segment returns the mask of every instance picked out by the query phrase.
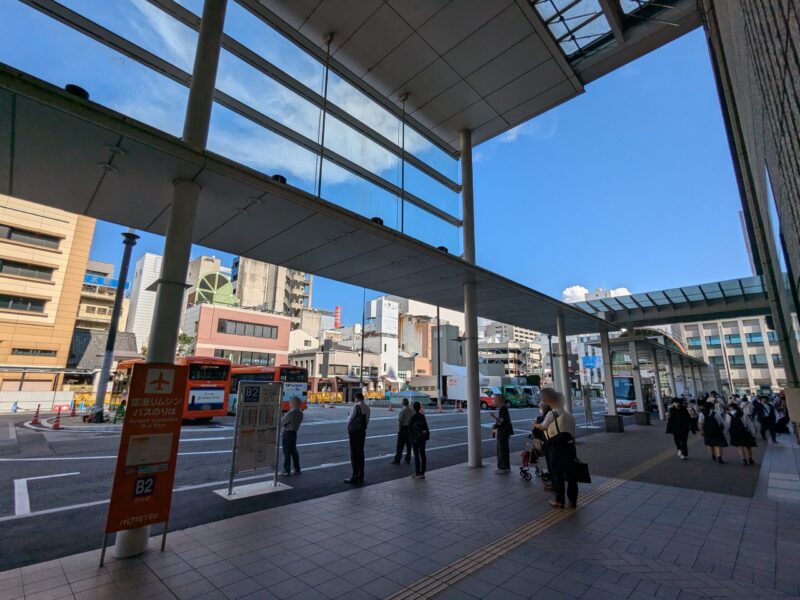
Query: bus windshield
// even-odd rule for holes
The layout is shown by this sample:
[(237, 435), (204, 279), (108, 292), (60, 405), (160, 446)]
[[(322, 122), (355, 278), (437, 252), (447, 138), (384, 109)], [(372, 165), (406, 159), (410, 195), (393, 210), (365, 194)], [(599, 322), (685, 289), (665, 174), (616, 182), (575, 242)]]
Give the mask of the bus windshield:
[(225, 365), (192, 363), (189, 367), (189, 381), (196, 381), (201, 380), (210, 381), (226, 381), (229, 376), (229, 366)]
[(231, 375), (230, 393), (235, 394), (238, 392), (238, 386), (241, 381), (273, 381), (275, 376), (271, 373), (240, 373)]

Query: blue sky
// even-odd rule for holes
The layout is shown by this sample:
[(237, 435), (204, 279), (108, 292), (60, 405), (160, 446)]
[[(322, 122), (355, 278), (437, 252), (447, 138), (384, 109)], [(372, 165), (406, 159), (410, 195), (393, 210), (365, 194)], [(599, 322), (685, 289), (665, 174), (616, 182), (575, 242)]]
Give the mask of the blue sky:
[[(703, 32), (699, 29), (588, 86), (585, 94), (475, 149), (476, 244), (478, 264), (558, 298), (570, 286), (622, 288), (645, 291), (749, 275), (749, 267), (738, 217), (739, 199)], [(178, 134), (186, 90), (115, 56), (18, 2), (3, 4), (0, 21), (0, 60), (57, 84), (72, 80), (88, 87), (94, 100)], [(163, 18), (156, 9), (141, 0), (99, 4), (90, 0), (62, 0), (77, 11), (93, 11), (91, 17), (187, 70), (192, 61), (193, 33)], [(268, 173), (285, 172), (298, 186), (307, 188), (313, 180), (314, 160), (283, 148), (283, 142), (262, 131), (256, 135), (251, 124), (217, 106), (212, 124), (209, 148)], [(220, 87), (279, 119), (283, 113), (289, 125), (301, 132), (317, 121), (318, 112), (275, 90), (271, 83), (246, 74), (232, 56), (222, 60)], [(275, 60), (313, 88), (318, 84), (318, 69), (276, 37), (265, 36), (259, 25), (233, 13), (228, 19), (229, 32)], [(367, 190), (346, 173), (324, 167), (323, 195), (365, 214), (382, 210), (388, 225), (396, 209), (378, 188)], [(327, 309), (342, 304), (345, 323), (361, 319), (361, 289), (316, 277), (313, 305)], [(385, 113), (369, 109), (345, 83), (334, 79), (331, 93), (338, 103), (389, 136), (394, 125)], [(364, 144), (351, 135), (338, 150), (389, 181), (397, 181), (397, 159), (377, 153), (354, 155)], [(117, 263), (121, 254), (120, 227), (98, 221), (91, 257)], [(422, 178), (408, 180), (420, 196), (457, 213), (457, 200)], [(422, 139), (414, 139), (412, 151), (455, 176), (454, 168)], [(163, 241), (160, 237), (144, 233), (134, 253), (134, 260), (145, 251), (161, 253)], [(233, 257), (213, 250), (196, 248), (194, 254), (213, 253), (230, 266)], [(432, 230), (423, 223), (415, 234), (432, 243)], [(452, 249), (457, 244), (450, 233), (443, 243)], [(117, 77), (107, 78), (108, 69), (114, 69)], [(271, 143), (276, 151), (264, 152)]]

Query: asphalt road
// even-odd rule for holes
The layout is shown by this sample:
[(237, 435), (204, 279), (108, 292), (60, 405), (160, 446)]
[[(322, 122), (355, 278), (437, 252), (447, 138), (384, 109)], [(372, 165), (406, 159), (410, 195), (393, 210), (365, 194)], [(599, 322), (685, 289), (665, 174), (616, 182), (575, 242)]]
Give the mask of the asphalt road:
[[(100, 547), (119, 440), (119, 434), (34, 430), (25, 425), (29, 417), (10, 415), (0, 417), (0, 545), (0, 571)], [(303, 475), (282, 479), (293, 488), (283, 492), (227, 502), (212, 491), (227, 486), (233, 439), (233, 417), (222, 418), (209, 425), (185, 425), (182, 430), (171, 515), (170, 529), (180, 529), (236, 515), (349, 490), (342, 480), (350, 475), (346, 427), (347, 407), (308, 409), (298, 439)], [(366, 485), (413, 474), (413, 465), (389, 465), (395, 446), (397, 413), (373, 407), (366, 445)], [(432, 435), (428, 445), (428, 469), (433, 469), (467, 461), (467, 415), (450, 410), (441, 415), (431, 411), (427, 414)], [(516, 463), (538, 409), (511, 409), (517, 433), (512, 441), (512, 463)], [(491, 459), (495, 453), (490, 431), (492, 420), (486, 411), (482, 414), (484, 458)], [(236, 480), (244, 484), (272, 478), (272, 470), (241, 474)], [(596, 431), (586, 425), (583, 410), (575, 410), (580, 436)], [(603, 405), (594, 403), (596, 425), (602, 425)]]

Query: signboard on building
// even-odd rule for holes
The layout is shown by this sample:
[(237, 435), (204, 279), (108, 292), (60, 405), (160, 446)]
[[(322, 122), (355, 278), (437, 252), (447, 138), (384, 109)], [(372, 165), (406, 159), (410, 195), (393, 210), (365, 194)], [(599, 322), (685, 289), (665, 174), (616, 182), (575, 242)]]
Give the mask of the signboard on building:
[(581, 357), (582, 365), (584, 368), (591, 369), (600, 368), (600, 357), (596, 355), (586, 355)]
[(131, 380), (106, 525), (106, 534), (168, 521), (170, 509), (188, 373), (188, 367), (169, 364), (143, 363), (134, 365)]

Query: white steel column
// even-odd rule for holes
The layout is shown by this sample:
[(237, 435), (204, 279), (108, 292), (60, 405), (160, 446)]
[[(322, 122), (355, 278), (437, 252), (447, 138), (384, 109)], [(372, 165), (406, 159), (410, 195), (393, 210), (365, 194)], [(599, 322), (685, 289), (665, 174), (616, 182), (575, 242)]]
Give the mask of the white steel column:
[(609, 336), (607, 330), (600, 330), (601, 350), (603, 365), (604, 388), (607, 406), (607, 413), (604, 418), (606, 431), (611, 432), (624, 432), (623, 420), (621, 416), (617, 415), (616, 404), (616, 399), (613, 381), (613, 372), (612, 355), (610, 347)]
[(668, 373), (668, 377), (671, 390), (672, 397), (678, 397), (679, 395), (676, 384), (673, 360), (672, 359), (672, 354), (668, 354), (668, 364), (669, 368)]
[[(472, 279), (464, 283), (465, 348), (467, 387), (468, 447), (468, 464), (472, 467), (480, 467), (482, 463), (480, 415), (478, 345), (477, 283)], [(471, 130), (462, 130), (460, 134), (461, 152), (462, 208), (464, 260), (474, 265), (476, 259), (475, 252), (474, 211)]]
[(659, 418), (661, 421), (665, 421), (665, 412), (661, 388), (659, 368), (657, 360), (657, 353), (655, 348), (651, 346), (651, 359), (653, 364), (654, 380), (654, 393), (658, 408)]
[(637, 410), (642, 413), (646, 412), (644, 402), (639, 361), (638, 360), (638, 352), (635, 340), (634, 341), (629, 342), (629, 351), (631, 363), (631, 370), (636, 398)]
[(567, 412), (572, 413), (572, 404), (569, 375), (568, 360), (568, 354), (565, 325), (563, 314), (558, 314), (556, 321), (559, 350), (558, 354), (559, 362), (559, 377), (561, 389), (559, 391), (564, 395), (564, 407)]
[[(181, 310), (186, 284), (186, 277), (191, 250), (193, 230), (199, 198), (200, 187), (195, 181), (177, 180), (175, 184), (164, 248), (162, 270), (159, 278), (148, 349), (147, 362), (173, 363), (176, 351)], [(186, 110), (182, 141), (194, 150), (202, 151), (206, 148), (227, 0), (205, 0), (197, 44), (191, 85)], [(116, 558), (126, 558), (138, 555), (147, 549), (150, 526), (118, 532), (113, 553)]]
[(697, 398), (699, 397), (699, 390), (697, 380), (695, 373), (695, 366), (690, 364), (690, 371), (692, 380), (693, 392), (694, 397)]

